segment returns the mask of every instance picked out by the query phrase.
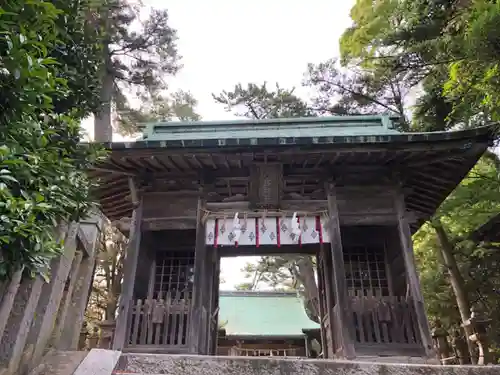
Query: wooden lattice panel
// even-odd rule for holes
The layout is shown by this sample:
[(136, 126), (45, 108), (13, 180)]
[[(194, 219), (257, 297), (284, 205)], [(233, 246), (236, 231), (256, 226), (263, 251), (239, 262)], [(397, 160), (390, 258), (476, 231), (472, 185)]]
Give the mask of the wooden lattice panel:
[(344, 249), (344, 258), (347, 286), (350, 295), (355, 296), (389, 296), (389, 291), (387, 273), (385, 258), (385, 252), (383, 246), (379, 245), (373, 246), (354, 246)]
[(154, 279), (154, 291), (151, 299), (136, 300), (132, 306), (131, 319), (129, 326), (128, 345), (132, 347), (140, 345), (152, 345), (168, 349), (183, 348), (187, 346), (187, 336), (192, 297), (193, 283), (194, 251), (179, 250), (179, 251), (157, 251)]
[(194, 260), (194, 252), (184, 251), (176, 251), (172, 252), (158, 252), (157, 255), (155, 275), (154, 299), (165, 299), (168, 295), (175, 299), (191, 299), (193, 284)]

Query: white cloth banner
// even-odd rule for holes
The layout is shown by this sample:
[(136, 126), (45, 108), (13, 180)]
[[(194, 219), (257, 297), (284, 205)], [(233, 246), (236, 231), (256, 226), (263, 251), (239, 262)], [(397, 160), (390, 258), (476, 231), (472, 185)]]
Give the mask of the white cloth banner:
[[(215, 219), (209, 218), (206, 223), (206, 245), (213, 246), (249, 246), (272, 245), (276, 246), (287, 245), (294, 245), (328, 243), (330, 242), (330, 236), (326, 228), (327, 218), (319, 216), (314, 216), (310, 217), (298, 217), (298, 230), (293, 230), (292, 217), (243, 218), (239, 219), (239, 227), (236, 231), (232, 230), (235, 224), (232, 217), (224, 219)], [(242, 233), (238, 237), (239, 230)]]

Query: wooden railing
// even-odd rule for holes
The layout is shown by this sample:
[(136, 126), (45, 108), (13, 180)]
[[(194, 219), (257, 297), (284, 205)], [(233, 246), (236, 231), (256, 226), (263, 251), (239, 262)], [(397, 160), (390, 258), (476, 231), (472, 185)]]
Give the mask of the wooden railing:
[(411, 299), (404, 297), (389, 297), (353, 296), (350, 299), (353, 316), (354, 331), (356, 335), (356, 342), (363, 344), (420, 344), (421, 342), (414, 307)]
[(181, 348), (187, 346), (188, 327), (190, 307), (190, 301), (182, 299), (162, 299), (158, 300), (139, 300), (135, 301), (131, 310), (131, 316), (129, 320), (129, 346), (133, 347), (135, 346), (150, 345), (161, 346), (166, 349), (170, 347), (177, 347)]
[(236, 356), (269, 357), (296, 357), (297, 349), (293, 348), (281, 349), (262, 349), (244, 348), (234, 347), (230, 349), (230, 356)]

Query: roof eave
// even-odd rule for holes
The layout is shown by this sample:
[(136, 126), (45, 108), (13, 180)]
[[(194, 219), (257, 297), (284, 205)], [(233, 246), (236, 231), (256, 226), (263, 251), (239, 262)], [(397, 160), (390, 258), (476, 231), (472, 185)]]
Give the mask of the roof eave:
[(309, 145), (307, 146), (347, 145), (351, 146), (368, 144), (375, 145), (400, 144), (410, 144), (422, 142), (440, 142), (479, 137), (484, 136), (492, 140), (494, 132), (493, 125), (490, 125), (471, 129), (456, 131), (419, 133), (377, 134), (369, 135), (338, 136), (334, 135), (328, 136), (280, 137), (254, 138), (250, 137), (240, 138), (236, 138), (228, 137), (216, 139), (191, 139), (169, 140), (140, 140), (132, 142), (113, 142), (101, 143), (101, 145), (110, 150), (145, 149), (166, 149), (170, 150), (183, 149), (198, 149), (202, 148), (215, 149), (224, 149), (238, 147), (276, 147)]

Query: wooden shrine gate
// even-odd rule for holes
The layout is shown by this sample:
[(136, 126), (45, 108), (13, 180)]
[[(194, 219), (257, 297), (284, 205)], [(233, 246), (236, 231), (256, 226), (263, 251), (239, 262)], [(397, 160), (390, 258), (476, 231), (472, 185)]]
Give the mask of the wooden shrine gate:
[[(313, 204), (309, 202), (302, 205), (302, 211), (252, 211), (246, 202), (205, 202), (199, 198), (196, 230), (167, 230), (146, 232), (144, 241), (135, 260), (137, 264), (129, 299), (129, 308), (120, 314), (115, 336), (114, 349), (141, 352), (190, 353), (214, 356), (217, 347), (218, 303), (220, 257), (243, 255), (249, 249), (256, 255), (286, 253), (307, 254), (317, 257), (322, 342), (324, 358), (352, 358), (362, 353), (392, 355), (423, 355), (432, 348), (427, 344), (423, 306), (418, 293), (418, 281), (411, 271), (414, 266), (407, 246), (409, 235), (404, 233), (409, 227), (394, 221), (381, 225), (359, 225), (357, 221), (345, 219), (340, 224), (335, 192), (329, 187), (328, 199)], [(239, 217), (236, 208), (244, 213)], [(394, 202), (393, 196), (389, 196), (389, 201)]]

